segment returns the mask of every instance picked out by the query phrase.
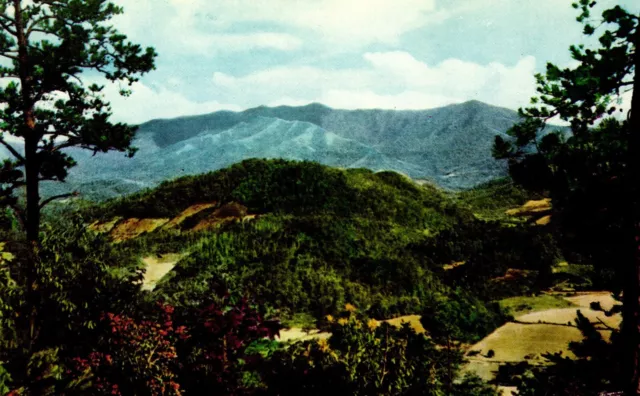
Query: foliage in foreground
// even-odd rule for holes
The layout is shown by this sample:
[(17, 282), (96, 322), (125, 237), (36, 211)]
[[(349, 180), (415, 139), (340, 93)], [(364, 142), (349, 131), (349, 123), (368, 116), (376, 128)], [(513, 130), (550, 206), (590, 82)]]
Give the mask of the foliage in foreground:
[(543, 355), (547, 361), (545, 365), (539, 366), (533, 366), (526, 362), (504, 365), (500, 367), (497, 378), (497, 382), (504, 385), (517, 386), (519, 395), (526, 396), (561, 395), (576, 395), (595, 396), (607, 391), (612, 392), (620, 391), (624, 386), (625, 380), (622, 368), (623, 363), (619, 358), (621, 351), (623, 347), (618, 330), (604, 330), (611, 333), (610, 340), (606, 341), (601, 334), (589, 320), (578, 311), (576, 323), (583, 336), (583, 340), (579, 342), (574, 342), (569, 345), (569, 349), (576, 355), (576, 359), (566, 357), (559, 353)]
[[(328, 341), (287, 346), (271, 341), (280, 328), (279, 323), (264, 319), (263, 310), (247, 301), (216, 290), (224, 290), (214, 283), (209, 284), (209, 293), (201, 296), (198, 304), (175, 306), (141, 293), (136, 284), (140, 277), (137, 260), (127, 260), (102, 237), (85, 231), (80, 223), (70, 223), (45, 235), (38, 262), (37, 283), (43, 287), (37, 301), (28, 300), (19, 262), (13, 255), (3, 255), (3, 282), (0, 290), (2, 323), (0, 351), (4, 362), (0, 367), (0, 389), (12, 395), (165, 395), (202, 394), (203, 389), (215, 394), (242, 395), (291, 395), (291, 385), (318, 395), (317, 390), (332, 386), (336, 394), (379, 394), (383, 395), (424, 394), (495, 395), (494, 390), (476, 379), (466, 379), (461, 383), (453, 382), (462, 355), (454, 349), (443, 351), (430, 340), (408, 328), (398, 329), (353, 315), (331, 322), (332, 338)], [(28, 316), (27, 306), (35, 310), (34, 316)]]
[[(560, 225), (565, 239), (595, 264), (614, 269), (616, 287), (624, 290), (622, 338), (626, 344), (619, 358), (624, 361), (622, 367), (627, 382), (623, 388), (627, 394), (640, 394), (640, 236), (640, 132), (640, 51), (640, 19), (637, 8), (630, 11), (618, 5), (603, 10), (600, 18), (592, 13), (598, 1), (578, 0), (572, 6), (579, 10), (577, 20), (583, 24), (583, 32), (587, 37), (599, 32), (596, 48), (573, 44), (569, 50), (576, 64), (563, 68), (548, 62), (545, 74), (536, 75), (538, 95), (531, 100), (532, 106), (519, 110), (523, 120), (508, 131), (511, 139), (495, 136), (494, 157), (509, 161), (509, 171), (515, 182), (530, 190), (547, 192), (554, 202), (554, 217)], [(540, 133), (555, 116), (571, 124), (571, 136), (558, 131), (544, 134)], [(620, 111), (624, 92), (631, 92), (631, 105), (622, 121), (610, 116)]]
[[(346, 317), (336, 319), (329, 317), (331, 336), (328, 340), (311, 341), (298, 343), (275, 353), (265, 369), (265, 389), (261, 394), (268, 395), (398, 395), (498, 395), (496, 389), (483, 383), (475, 378), (467, 377), (460, 381), (455, 381), (462, 359), (462, 353), (456, 349), (439, 348), (433, 341), (421, 334), (417, 334), (406, 323), (401, 329), (351, 313)], [(288, 378), (284, 383), (281, 378)]]

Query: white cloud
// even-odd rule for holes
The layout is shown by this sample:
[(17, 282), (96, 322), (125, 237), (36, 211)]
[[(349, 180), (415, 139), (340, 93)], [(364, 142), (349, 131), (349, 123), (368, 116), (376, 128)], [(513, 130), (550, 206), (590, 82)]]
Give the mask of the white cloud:
[(387, 42), (394, 42), (399, 35), (424, 25), (429, 15), (435, 11), (435, 0), (309, 0), (303, 1), (281, 0), (258, 1), (252, 0), (229, 0), (225, 1), (189, 0), (201, 12), (205, 11), (221, 25), (228, 26), (238, 22), (250, 22), (265, 21), (314, 31), (329, 41), (340, 41), (344, 44), (354, 43)]
[(256, 48), (267, 48), (284, 51), (294, 50), (302, 45), (302, 36), (315, 43), (326, 43), (332, 48), (356, 48), (373, 43), (395, 44), (403, 34), (430, 24), (437, 24), (456, 15), (489, 6), (494, 2), (503, 0), (483, 0), (482, 5), (475, 0), (472, 4), (436, 6), (436, 0), (218, 0), (166, 0), (162, 2), (155, 0), (114, 0), (125, 8), (125, 13), (116, 19), (117, 25), (138, 40), (148, 41), (158, 46), (167, 46), (176, 50), (204, 52), (211, 51), (239, 51)]
[(104, 96), (112, 105), (114, 121), (138, 124), (151, 119), (162, 118), (170, 118), (182, 116), (208, 113), (224, 109), (231, 110), (240, 110), (239, 106), (223, 104), (216, 101), (198, 102), (190, 100), (181, 94), (161, 86), (152, 88), (138, 81), (131, 86), (132, 94), (128, 97), (119, 96), (119, 87), (113, 84), (105, 86)]
[(288, 33), (267, 31), (255, 31), (229, 32), (212, 18), (207, 10), (211, 10), (211, 3), (194, 0), (172, 0), (162, 3), (150, 0), (142, 0), (133, 2), (126, 0), (115, 0), (126, 9), (124, 14), (116, 17), (115, 22), (122, 32), (129, 34), (138, 41), (142, 41), (168, 50), (174, 54), (187, 54), (210, 55), (220, 52), (239, 52), (262, 48), (272, 49), (282, 51), (290, 51), (298, 48), (303, 44), (301, 39)]
[(535, 59), (527, 55), (511, 67), (496, 62), (485, 65), (453, 59), (448, 59), (434, 66), (429, 65), (417, 59), (407, 52), (389, 52), (367, 53), (362, 56), (369, 63), (366, 67), (355, 69), (327, 70), (309, 66), (299, 67), (279, 67), (237, 77), (219, 72), (213, 74), (214, 91), (227, 102), (239, 104), (245, 108), (268, 103), (287, 104), (291, 105), (316, 101), (337, 108), (387, 108), (410, 109), (429, 108), (474, 99), (501, 106), (515, 108), (527, 104), (536, 91), (534, 77)]
[(215, 52), (225, 51), (229, 52), (238, 51), (245, 51), (254, 49), (265, 48), (273, 49), (283, 51), (290, 51), (299, 48), (302, 44), (302, 40), (288, 34), (270, 33), (230, 34), (206, 34), (194, 31), (184, 37), (184, 40), (180, 40), (179, 50), (184, 53), (204, 55), (211, 54)]
[(320, 100), (323, 103), (330, 103), (332, 107), (341, 108), (380, 109), (415, 110), (433, 108), (463, 101), (462, 99), (416, 91), (406, 91), (399, 94), (391, 95), (383, 95), (370, 91), (330, 90), (324, 94)]

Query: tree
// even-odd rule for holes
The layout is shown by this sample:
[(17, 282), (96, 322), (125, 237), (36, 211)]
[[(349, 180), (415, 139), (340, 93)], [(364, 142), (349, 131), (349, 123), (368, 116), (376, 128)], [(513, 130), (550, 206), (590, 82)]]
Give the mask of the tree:
[[(509, 140), (497, 136), (494, 147), (494, 157), (508, 160), (510, 172), (515, 181), (531, 190), (547, 192), (551, 197), (554, 205), (554, 218), (566, 242), (569, 241), (588, 258), (598, 263), (619, 261), (616, 271), (623, 290), (624, 299), (622, 336), (626, 346), (623, 366), (626, 370), (626, 394), (640, 394), (640, 204), (638, 198), (640, 175), (640, 92), (633, 87), (640, 86), (640, 76), (636, 72), (640, 65), (640, 54), (637, 50), (640, 40), (640, 17), (618, 6), (605, 10), (600, 21), (592, 19), (592, 10), (596, 5), (596, 1), (582, 0), (572, 5), (581, 12), (576, 20), (584, 24), (584, 35), (591, 36), (601, 29), (598, 49), (591, 49), (583, 45), (571, 46), (571, 55), (579, 64), (574, 68), (562, 68), (548, 63), (545, 75), (536, 75), (539, 96), (532, 99), (532, 107), (519, 110), (523, 120), (507, 132), (514, 138)], [(623, 121), (607, 118), (617, 112), (622, 94), (632, 91), (631, 108)], [(555, 117), (570, 122), (571, 134), (557, 130), (549, 133), (543, 132), (547, 122)]]
[[(154, 68), (155, 51), (132, 43), (107, 22), (123, 9), (105, 0), (0, 0), (0, 56), (6, 61), (0, 65), (0, 77), (9, 82), (0, 92), (0, 102), (3, 106), (0, 112), (0, 143), (13, 155), (13, 159), (4, 161), (0, 169), (0, 203), (14, 208), (25, 225), (27, 241), (37, 242), (39, 238), (40, 214), (42, 207), (58, 197), (52, 197), (42, 200), (39, 191), (40, 180), (64, 181), (70, 168), (77, 163), (63, 150), (72, 146), (91, 150), (95, 153), (116, 150), (126, 152), (130, 157), (136, 150), (130, 146), (136, 129), (122, 123), (110, 123), (111, 108), (101, 95), (105, 85), (83, 83), (84, 73), (91, 71), (100, 75), (110, 82), (133, 84), (143, 74)], [(16, 208), (15, 189), (26, 186), (26, 214)], [(24, 142), (24, 151), (5, 136), (10, 135)], [(121, 94), (128, 95), (131, 91), (122, 87)]]

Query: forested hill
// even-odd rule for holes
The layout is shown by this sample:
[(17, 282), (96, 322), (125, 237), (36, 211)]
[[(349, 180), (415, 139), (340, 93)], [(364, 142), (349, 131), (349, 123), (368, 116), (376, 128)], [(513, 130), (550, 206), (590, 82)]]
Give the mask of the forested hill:
[(418, 229), (439, 229), (463, 218), (470, 218), (470, 213), (460, 209), (438, 188), (427, 185), (419, 186), (407, 177), (394, 172), (374, 172), (364, 169), (353, 169), (345, 170), (327, 167), (313, 162), (302, 162), (283, 160), (266, 160), (250, 159), (221, 170), (193, 176), (187, 176), (161, 183), (158, 187), (108, 201), (92, 208), (88, 216), (94, 220), (108, 220), (115, 217), (128, 218), (174, 218), (191, 206), (206, 203), (213, 205), (204, 212), (213, 212), (225, 204), (236, 203), (247, 208), (248, 213), (260, 215), (269, 213), (302, 216), (325, 215), (344, 217), (360, 217), (378, 221), (387, 221)]
[(221, 169), (248, 158), (276, 158), (317, 161), (322, 164), (345, 168), (367, 168), (374, 171), (391, 170), (405, 174), (415, 179), (426, 179), (442, 187), (453, 189), (469, 188), (507, 174), (505, 164), (494, 160), (490, 154), (495, 135), (504, 133), (519, 119), (516, 112), (474, 101), (434, 109), (417, 111), (371, 110), (339, 110), (316, 104), (299, 107), (259, 107), (240, 112), (222, 111), (206, 115), (151, 121), (140, 126), (135, 144), (140, 149), (133, 159), (127, 159), (120, 153), (93, 156), (77, 149), (71, 153), (80, 164), (71, 171), (68, 186), (53, 186), (57, 188), (78, 189), (88, 198), (103, 198), (154, 186), (167, 179)]
[[(303, 314), (318, 319), (338, 312), (345, 303), (352, 303), (380, 320), (399, 314), (418, 314), (452, 297), (472, 319), (462, 319), (463, 340), (475, 340), (492, 330), (503, 318), (485, 303), (498, 297), (529, 290), (555, 255), (553, 245), (536, 255), (548, 243), (539, 231), (528, 227), (503, 227), (478, 221), (471, 212), (435, 186), (420, 185), (395, 172), (374, 172), (364, 169), (337, 169), (310, 162), (279, 160), (247, 160), (227, 168), (206, 174), (185, 177), (162, 183), (158, 187), (96, 205), (84, 211), (84, 217), (92, 223), (91, 228), (110, 235), (120, 248), (141, 256), (156, 257), (169, 253), (181, 258), (176, 267), (159, 281), (153, 293), (177, 304), (189, 304), (210, 293), (213, 284), (225, 286), (234, 292), (251, 295), (266, 306), (277, 310), (288, 320)], [(509, 268), (527, 269), (533, 276), (527, 281), (512, 285), (491, 280), (502, 277)], [(452, 262), (467, 262), (454, 270), (444, 270)]]

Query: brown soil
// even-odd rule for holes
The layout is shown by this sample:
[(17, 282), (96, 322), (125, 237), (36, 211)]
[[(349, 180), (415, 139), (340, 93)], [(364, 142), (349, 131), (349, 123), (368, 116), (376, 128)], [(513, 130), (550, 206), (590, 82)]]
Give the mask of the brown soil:
[(181, 224), (184, 220), (202, 211), (213, 207), (217, 205), (216, 201), (209, 203), (202, 203), (193, 205), (189, 207), (183, 211), (177, 216), (167, 223), (163, 228), (175, 228)]
[(152, 290), (160, 279), (170, 272), (180, 259), (184, 258), (184, 255), (172, 253), (156, 256), (151, 256), (143, 258), (143, 262), (146, 266), (142, 287), (143, 290)]
[(134, 238), (146, 232), (151, 232), (169, 222), (169, 219), (165, 219), (145, 218), (147, 219), (130, 218), (118, 223), (116, 227), (111, 232), (111, 236), (116, 243), (119, 242)]
[(107, 222), (103, 223), (101, 223), (97, 221), (93, 223), (88, 226), (89, 230), (100, 233), (108, 233), (112, 231), (115, 226), (122, 218), (123, 217), (116, 217), (111, 220)]
[(536, 220), (535, 223), (537, 225), (546, 225), (550, 224), (551, 220), (551, 215), (546, 215)]
[(248, 214), (248, 209), (244, 206), (238, 203), (232, 202), (233, 203), (226, 204), (220, 207), (207, 217), (199, 222), (196, 226), (191, 229), (191, 231), (195, 232), (218, 227), (223, 224), (232, 221), (244, 221), (253, 219), (257, 216), (253, 214)]
[(532, 200), (527, 202), (519, 208), (510, 209), (505, 212), (507, 215), (516, 216), (529, 216), (538, 214), (543, 213), (548, 211), (552, 209), (551, 203), (551, 199), (546, 198), (541, 200)]
[(454, 262), (450, 264), (447, 264), (443, 265), (443, 270), (447, 271), (458, 267), (466, 264), (466, 262), (465, 261), (461, 261), (459, 262)]

